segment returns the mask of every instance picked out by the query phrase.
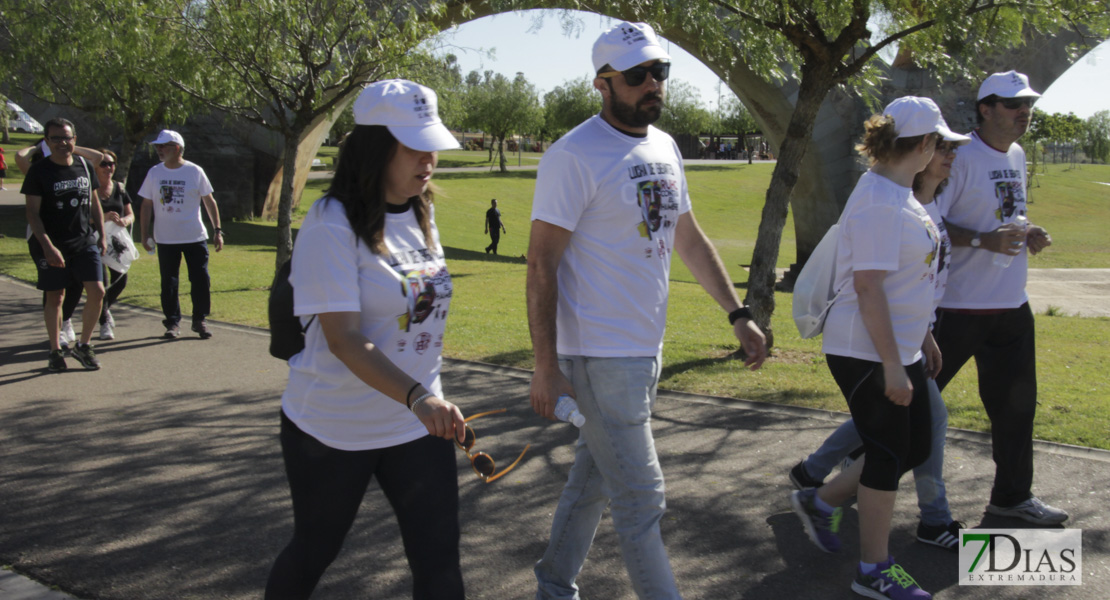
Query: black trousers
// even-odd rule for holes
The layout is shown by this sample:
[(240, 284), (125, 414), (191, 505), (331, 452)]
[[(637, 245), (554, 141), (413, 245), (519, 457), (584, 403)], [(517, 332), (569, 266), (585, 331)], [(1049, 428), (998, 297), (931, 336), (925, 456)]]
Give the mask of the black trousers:
[(159, 267), (161, 278), (161, 304), (165, 318), (162, 323), (168, 328), (179, 323), (182, 317), (179, 300), (179, 280), (180, 264), (183, 256), (186, 263), (189, 281), (191, 286), (190, 295), (192, 303), (192, 322), (202, 321), (210, 312), (211, 301), (210, 292), (210, 279), (208, 271), (209, 252), (205, 241), (186, 244), (157, 244)]
[(449, 440), (428, 436), (394, 447), (362, 451), (346, 451), (330, 448), (302, 431), (282, 413), (281, 418), (281, 445), (293, 502), (294, 532), (292, 539), (274, 562), (266, 588), (265, 600), (309, 598), (321, 576), (338, 554), (372, 477), (376, 477), (398, 520), (405, 552), (413, 577), (413, 598), (417, 600), (464, 600), (464, 592), (460, 566), (457, 469), (453, 444)]
[(493, 254), (497, 254), (497, 250), (499, 242), (500, 236), (500, 231), (495, 229), (490, 229), (490, 235), (491, 241), (490, 245), (486, 247), (486, 251), (488, 252), (492, 251)]
[(943, 368), (936, 381), (942, 391), (972, 356), (978, 369), (978, 384), (980, 397), (991, 423), (992, 449), (996, 472), (989, 503), (1007, 508), (1032, 497), (1033, 463), (1033, 429), (1037, 400), (1034, 317), (1027, 303), (1020, 307), (998, 314), (969, 314), (940, 310), (934, 334), (943, 356)]
[(860, 483), (872, 489), (887, 491), (896, 491), (901, 475), (926, 461), (931, 451), (931, 415), (925, 372), (921, 361), (904, 367), (914, 391), (910, 406), (897, 406), (885, 396), (885, 383), (881, 363), (836, 355), (826, 355), (829, 368), (846, 399), (857, 430), (863, 442), (866, 459)]

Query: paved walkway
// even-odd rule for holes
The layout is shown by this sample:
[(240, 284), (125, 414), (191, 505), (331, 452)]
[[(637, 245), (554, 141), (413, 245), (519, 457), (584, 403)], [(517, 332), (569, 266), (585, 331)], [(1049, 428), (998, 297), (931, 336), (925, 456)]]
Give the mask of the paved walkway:
[[(158, 314), (122, 306), (116, 311), (118, 340), (98, 344), (102, 370), (47, 374), (38, 293), (22, 284), (0, 277), (0, 537), (0, 563), (83, 600), (257, 599), (272, 561), (291, 533), (291, 510), (277, 442), (277, 415), (287, 367), (268, 355), (265, 331), (216, 323), (211, 341), (188, 336), (164, 342)], [(668, 511), (662, 527), (684, 598), (711, 600), (847, 599), (858, 548), (856, 512), (848, 509), (843, 528), (845, 552), (827, 556), (810, 543), (789, 506), (786, 471), (830, 433), (842, 415), (728, 399), (661, 392), (654, 416), (657, 443), (668, 484)], [(469, 599), (527, 599), (534, 588), (531, 566), (545, 547), (551, 515), (572, 460), (573, 427), (536, 418), (527, 402), (528, 372), (448, 360), (444, 376), (447, 395), (469, 413), (507, 406), (509, 413), (477, 421), (481, 448), (505, 464), (529, 442), (533, 446), (519, 468), (493, 485), (479, 482), (459, 453), (463, 565)], [(959, 587), (955, 554), (913, 541), (916, 521), (912, 483), (903, 484), (891, 538), (893, 551), (923, 586), (941, 599), (1057, 598), (1103, 600), (1110, 585), (1110, 453), (1040, 443), (1036, 454), (1037, 488), (1046, 499), (1072, 513), (1068, 526), (1084, 529), (1084, 586), (1063, 588)], [(408, 598), (410, 582), (396, 526), (379, 491), (372, 487), (341, 556), (323, 578), (317, 598)], [(973, 526), (1020, 527), (1022, 523), (983, 514), (993, 469), (983, 435), (952, 430), (946, 459), (948, 487), (955, 516)], [(579, 581), (586, 599), (622, 600), (633, 597), (618, 551), (611, 521), (605, 518)], [(30, 593), (12, 587), (28, 585), (28, 579), (0, 571), (0, 599), (59, 600), (43, 586)]]

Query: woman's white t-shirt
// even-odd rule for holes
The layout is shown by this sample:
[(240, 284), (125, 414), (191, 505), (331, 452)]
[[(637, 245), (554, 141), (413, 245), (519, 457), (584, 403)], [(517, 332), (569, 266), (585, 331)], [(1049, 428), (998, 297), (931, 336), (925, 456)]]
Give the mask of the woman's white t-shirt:
[[(342, 204), (326, 197), (317, 201), (308, 213), (296, 239), (290, 280), (294, 288), (294, 312), (306, 323), (312, 315), (331, 312), (358, 312), (361, 316), (360, 331), (397, 366), (442, 398), (440, 375), (443, 334), (453, 287), (433, 218), (431, 248), (426, 243), (413, 210), (386, 215), (384, 240), (389, 252), (383, 255), (374, 254), (352, 231)], [(396, 446), (427, 435), (427, 429), (404, 405), (384, 395), (360, 380), (330, 351), (317, 318), (306, 331), (306, 348), (290, 360), (290, 378), (281, 402), (284, 412), (298, 427), (327, 446), (343, 450), (364, 450)]]
[(951, 255), (952, 248), (950, 238), (936, 202), (935, 201), (922, 205), (936, 226), (940, 237), (940, 247), (937, 262), (937, 270), (933, 311), (938, 307), (944, 295), (947, 285), (948, 274), (950, 269)]
[(938, 257), (941, 249), (940, 234), (932, 220), (910, 190), (868, 170), (860, 179), (847, 202), (839, 231), (835, 286), (840, 292), (828, 315), (824, 329), (822, 349), (824, 353), (881, 362), (861, 315), (854, 285), (854, 272), (869, 270), (887, 271), (883, 284), (901, 364), (909, 365), (921, 359), (921, 348), (934, 310)]

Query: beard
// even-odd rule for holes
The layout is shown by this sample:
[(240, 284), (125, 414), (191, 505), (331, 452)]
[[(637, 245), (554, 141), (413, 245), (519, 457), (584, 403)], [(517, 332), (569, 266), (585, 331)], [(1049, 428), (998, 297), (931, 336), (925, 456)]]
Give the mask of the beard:
[[(613, 95), (612, 100), (612, 114), (617, 121), (629, 127), (640, 128), (653, 124), (660, 118), (663, 105), (662, 96), (657, 92), (653, 92), (644, 96), (634, 105), (622, 102)], [(659, 99), (659, 103), (649, 107), (643, 107), (644, 100)]]

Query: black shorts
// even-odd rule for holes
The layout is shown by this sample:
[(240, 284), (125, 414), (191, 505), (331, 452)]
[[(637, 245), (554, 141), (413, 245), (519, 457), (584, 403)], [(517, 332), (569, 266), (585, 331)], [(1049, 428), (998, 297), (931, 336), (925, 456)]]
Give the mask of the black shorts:
[(82, 251), (69, 254), (63, 253), (66, 267), (55, 267), (48, 265), (43, 251), (37, 240), (32, 238), (28, 243), (30, 253), (36, 265), (38, 274), (37, 289), (49, 292), (65, 289), (72, 281), (85, 282), (103, 282), (103, 269), (100, 250), (95, 244)]

